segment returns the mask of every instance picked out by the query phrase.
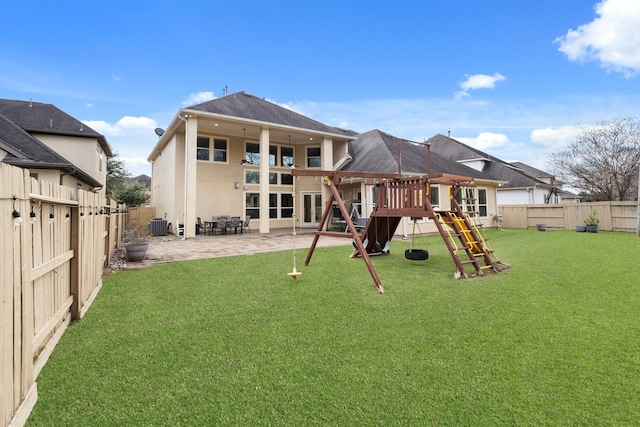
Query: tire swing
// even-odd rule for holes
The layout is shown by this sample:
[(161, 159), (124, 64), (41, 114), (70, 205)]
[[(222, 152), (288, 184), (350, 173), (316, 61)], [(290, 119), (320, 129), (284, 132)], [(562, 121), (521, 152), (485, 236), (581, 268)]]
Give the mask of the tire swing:
[(428, 259), (428, 251), (424, 249), (414, 249), (415, 228), (417, 222), (417, 218), (415, 218), (412, 232), (410, 249), (405, 250), (405, 258), (409, 260), (416, 260), (423, 261)]

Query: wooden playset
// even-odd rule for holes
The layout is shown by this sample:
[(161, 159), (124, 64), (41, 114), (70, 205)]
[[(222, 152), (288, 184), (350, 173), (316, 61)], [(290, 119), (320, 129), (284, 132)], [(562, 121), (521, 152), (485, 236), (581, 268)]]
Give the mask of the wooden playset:
[[(444, 174), (429, 174), (412, 177), (402, 177), (400, 173), (392, 174), (361, 172), (306, 170), (293, 169), (291, 173), (295, 176), (322, 176), (330, 191), (331, 195), (325, 206), (320, 222), (314, 233), (314, 238), (305, 261), (305, 266), (309, 264), (320, 236), (344, 237), (353, 239), (355, 250), (352, 256), (363, 259), (380, 294), (385, 293), (381, 281), (371, 261), (369, 256), (389, 253), (389, 244), (403, 217), (428, 218), (433, 220), (454, 262), (456, 278), (465, 278), (483, 275), (487, 271), (496, 273), (508, 269), (508, 265), (498, 260), (470, 215), (470, 212), (465, 212), (456, 199), (456, 195), (465, 187), (475, 186), (472, 177)], [(344, 178), (359, 178), (372, 181), (377, 188), (378, 200), (367, 221), (366, 226), (357, 228), (339, 193), (339, 186)], [(448, 209), (434, 209), (430, 201), (431, 184), (448, 186), (450, 205)], [(346, 232), (326, 231), (325, 226), (330, 216), (338, 208), (346, 225)], [(425, 259), (429, 255), (419, 251), (415, 254), (404, 254), (409, 259)]]

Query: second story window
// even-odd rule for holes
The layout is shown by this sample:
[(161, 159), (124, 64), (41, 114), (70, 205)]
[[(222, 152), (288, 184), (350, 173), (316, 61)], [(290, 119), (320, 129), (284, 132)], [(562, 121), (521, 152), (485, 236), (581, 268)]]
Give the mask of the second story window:
[(307, 151), (307, 168), (321, 168), (321, 151), (320, 147), (308, 147), (306, 151)]
[(210, 146), (210, 142), (209, 137), (199, 136), (197, 138), (197, 160), (202, 160), (207, 161), (209, 160)]
[(260, 163), (260, 155), (259, 144), (246, 142), (245, 160), (250, 164), (257, 165), (261, 164)]
[(213, 144), (214, 146), (214, 151), (213, 162), (222, 162), (227, 163), (227, 140), (220, 138), (214, 138)]
[(293, 148), (291, 147), (281, 147), (281, 165), (284, 167), (289, 167), (294, 165)]
[(197, 136), (197, 160), (227, 163), (228, 144), (227, 139), (221, 138), (214, 138), (206, 136)]

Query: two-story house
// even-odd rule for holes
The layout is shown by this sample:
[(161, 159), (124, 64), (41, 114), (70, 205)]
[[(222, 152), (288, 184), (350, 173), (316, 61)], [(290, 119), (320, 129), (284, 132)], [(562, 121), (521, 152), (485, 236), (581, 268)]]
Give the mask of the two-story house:
[(34, 178), (74, 188), (104, 193), (105, 189), (108, 158), (113, 155), (109, 145), (103, 136), (53, 105), (28, 101), (0, 99), (0, 161), (19, 167), (28, 168)]

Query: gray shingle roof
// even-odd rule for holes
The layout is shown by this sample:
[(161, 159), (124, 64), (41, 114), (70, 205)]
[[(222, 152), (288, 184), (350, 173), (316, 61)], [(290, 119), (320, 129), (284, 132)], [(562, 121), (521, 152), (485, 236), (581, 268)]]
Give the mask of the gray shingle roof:
[(537, 186), (547, 186), (547, 184), (537, 179), (527, 175), (523, 171), (515, 169), (512, 165), (500, 159), (462, 143), (454, 139), (438, 134), (428, 140), (431, 144), (433, 151), (441, 155), (456, 161), (484, 158), (489, 159), (482, 171), (495, 180), (508, 182), (501, 188), (525, 188)]
[(73, 166), (72, 164), (40, 141), (23, 130), (10, 120), (0, 114), (0, 141), (5, 149), (10, 155), (6, 159), (6, 163), (25, 162), (53, 164), (57, 164), (61, 166)]
[(245, 92), (237, 92), (226, 96), (189, 107), (187, 109), (253, 120), (303, 129), (311, 130), (323, 133), (342, 135), (348, 137), (353, 136), (355, 132), (334, 127), (329, 126), (297, 113), (291, 110)]
[[(340, 169), (344, 171), (377, 172), (395, 174), (398, 170), (398, 141), (400, 141), (402, 166), (402, 172), (408, 174), (426, 174), (427, 148), (414, 142), (401, 139), (376, 129), (361, 134), (354, 140), (349, 143), (349, 154), (353, 158)], [(441, 173), (472, 177), (478, 179), (491, 179), (487, 174), (480, 172), (431, 151), (431, 174)]]
[(510, 164), (521, 170), (528, 175), (534, 178), (540, 179), (541, 178), (556, 178), (552, 174), (538, 169), (521, 162), (511, 162)]
[(0, 115), (4, 116), (23, 130), (30, 133), (42, 133), (91, 138), (96, 138), (109, 158), (113, 156), (111, 149), (104, 136), (89, 127), (73, 117), (51, 104), (46, 104), (37, 102), (0, 99)]

